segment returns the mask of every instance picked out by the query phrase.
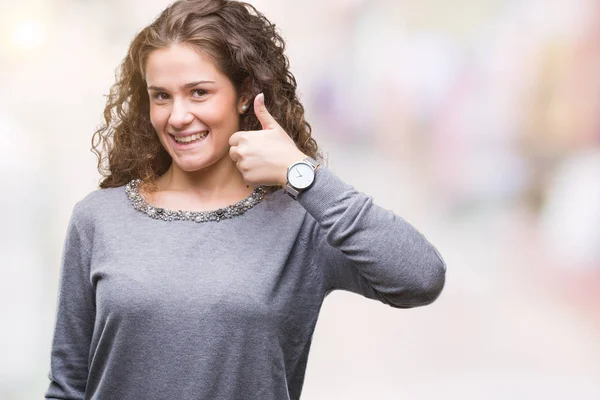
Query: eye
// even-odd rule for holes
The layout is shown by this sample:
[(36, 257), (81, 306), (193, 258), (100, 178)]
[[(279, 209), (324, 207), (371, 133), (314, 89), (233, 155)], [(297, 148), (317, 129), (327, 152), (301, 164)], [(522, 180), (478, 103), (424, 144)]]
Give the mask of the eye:
[(202, 89), (195, 89), (191, 92), (196, 96), (194, 97), (201, 97), (207, 94), (208, 92), (206, 90)]
[(167, 94), (163, 92), (155, 92), (152, 96), (153, 99), (160, 100), (164, 100), (168, 99), (168, 94)]

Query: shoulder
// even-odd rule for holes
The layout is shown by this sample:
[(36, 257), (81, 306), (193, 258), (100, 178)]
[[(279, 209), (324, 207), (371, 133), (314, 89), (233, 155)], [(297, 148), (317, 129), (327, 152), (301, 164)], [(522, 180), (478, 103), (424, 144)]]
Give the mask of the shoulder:
[(103, 215), (107, 215), (121, 207), (125, 204), (126, 199), (126, 194), (123, 186), (109, 188), (97, 189), (89, 193), (75, 203), (72, 213), (72, 220), (80, 229), (94, 224), (98, 218), (102, 218)]
[(124, 186), (101, 189), (97, 189), (89, 193), (77, 202), (74, 207), (74, 210), (80, 213), (87, 214), (105, 210), (113, 209), (117, 204), (121, 204), (126, 196)]

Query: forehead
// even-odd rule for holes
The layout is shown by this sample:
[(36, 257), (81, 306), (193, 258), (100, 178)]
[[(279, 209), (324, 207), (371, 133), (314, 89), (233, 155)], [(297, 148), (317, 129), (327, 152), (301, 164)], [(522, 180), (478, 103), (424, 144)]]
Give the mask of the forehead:
[(194, 49), (188, 45), (177, 43), (165, 48), (153, 50), (148, 56), (145, 67), (146, 80), (148, 85), (173, 86), (193, 81), (210, 80), (218, 82), (228, 78), (220, 72), (212, 58)]

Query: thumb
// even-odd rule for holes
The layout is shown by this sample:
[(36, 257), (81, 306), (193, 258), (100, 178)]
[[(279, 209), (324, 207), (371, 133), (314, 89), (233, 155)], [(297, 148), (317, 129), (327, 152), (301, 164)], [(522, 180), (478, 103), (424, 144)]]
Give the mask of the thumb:
[(254, 102), (254, 106), (255, 114), (260, 122), (263, 129), (272, 129), (278, 126), (278, 124), (274, 118), (271, 115), (267, 109), (264, 102), (264, 93), (260, 93), (255, 97)]

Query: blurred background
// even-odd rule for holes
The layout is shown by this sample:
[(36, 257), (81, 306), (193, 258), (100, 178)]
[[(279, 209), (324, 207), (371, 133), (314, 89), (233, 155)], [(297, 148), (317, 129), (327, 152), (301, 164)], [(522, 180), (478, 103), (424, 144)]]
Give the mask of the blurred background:
[[(329, 157), (329, 165), (339, 176), (416, 226), (440, 251), (448, 265), (446, 289), (431, 306), (400, 311), (350, 293), (336, 292), (327, 297), (316, 329), (302, 399), (600, 399), (600, 3), (596, 0), (304, 0), (258, 0), (250, 2), (276, 23), (287, 42), (288, 54), (317, 141)], [(132, 37), (169, 3), (162, 0), (2, 0), (0, 6), (0, 203), (3, 215), (0, 225), (0, 317), (0, 399), (41, 399), (47, 385), (62, 247), (73, 204), (98, 187), (99, 177), (90, 147), (92, 133), (101, 121), (106, 94)]]

